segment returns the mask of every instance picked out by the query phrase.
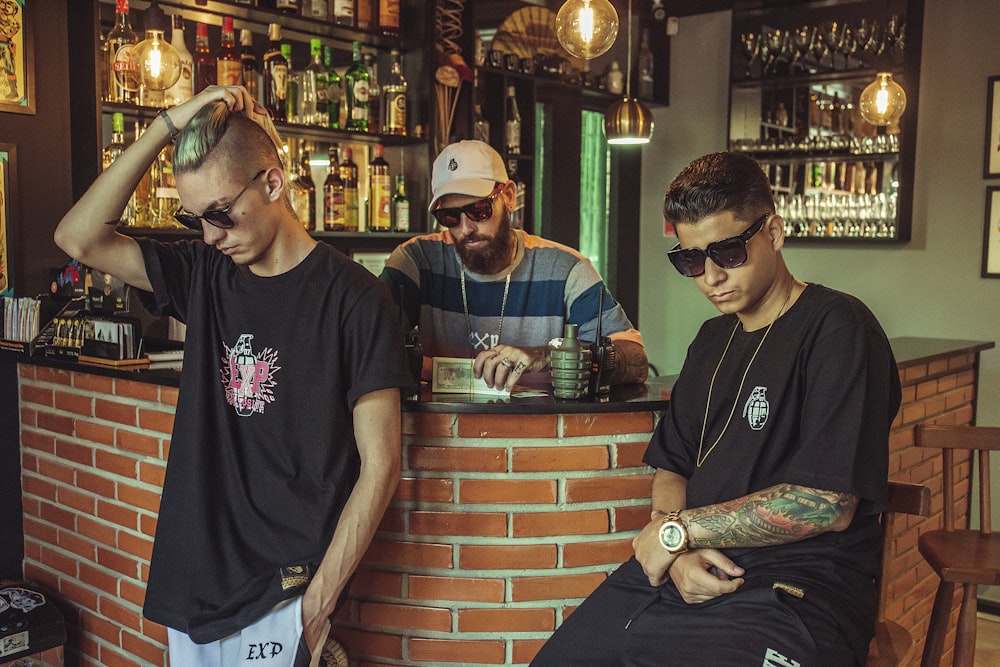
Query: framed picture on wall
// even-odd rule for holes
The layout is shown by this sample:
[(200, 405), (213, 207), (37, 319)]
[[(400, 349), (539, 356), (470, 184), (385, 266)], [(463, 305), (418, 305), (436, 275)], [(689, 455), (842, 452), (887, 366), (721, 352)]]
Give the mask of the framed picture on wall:
[(8, 296), (12, 294), (9, 269), (9, 248), (7, 234), (9, 223), (13, 218), (16, 187), (15, 170), (16, 150), (13, 144), (0, 143), (0, 296)]
[(988, 85), (986, 135), (984, 166), (984, 178), (1000, 177), (1000, 76), (993, 76), (988, 79)]
[(1000, 278), (1000, 186), (988, 186), (986, 195), (984, 239), (983, 244), (983, 254), (981, 276), (985, 278)]
[(0, 0), (0, 112), (27, 114), (35, 114), (33, 37), (27, 15), (26, 5), (29, 0)]

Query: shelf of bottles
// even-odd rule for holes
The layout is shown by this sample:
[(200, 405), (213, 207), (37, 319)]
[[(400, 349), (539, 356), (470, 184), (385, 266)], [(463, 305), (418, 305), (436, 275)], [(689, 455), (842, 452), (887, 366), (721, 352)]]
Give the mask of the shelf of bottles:
[[(103, 162), (105, 166), (153, 120), (159, 109), (178, 104), (212, 83), (243, 84), (268, 111), (282, 139), (293, 207), (305, 227), (318, 236), (339, 238), (376, 232), (406, 234), (418, 231), (425, 223), (429, 149), (419, 111), (428, 107), (422, 86), (408, 87), (408, 80), (425, 80), (428, 65), (426, 40), (400, 39), (401, 3), (382, 0), (278, 1), (226, 2), (199, 0), (195, 3), (164, 0), (158, 4), (169, 12), (170, 31), (164, 31), (181, 57), (181, 77), (165, 91), (139, 86), (134, 46), (143, 36), (143, 10), (149, 3), (123, 0), (99, 0), (103, 18), (98, 66), (102, 96), (102, 137), (114, 137), (104, 148)], [(180, 206), (170, 167), (172, 146), (166, 146), (136, 191), (122, 221), (126, 226), (184, 232), (171, 215)], [(422, 3), (403, 3), (402, 10), (420, 13)]]
[(792, 239), (845, 240), (871, 242), (895, 242), (909, 239), (909, 223), (900, 219), (902, 130), (898, 124), (874, 128), (861, 117), (857, 104), (861, 93), (878, 71), (889, 69), (899, 79), (904, 79), (905, 17), (892, 8), (856, 5), (844, 21), (845, 7), (833, 5), (822, 12), (798, 16), (780, 16), (790, 24), (777, 26), (773, 16), (752, 13), (734, 21), (730, 100), (729, 149), (746, 153), (756, 159), (770, 178), (777, 212), (785, 219), (786, 235)]

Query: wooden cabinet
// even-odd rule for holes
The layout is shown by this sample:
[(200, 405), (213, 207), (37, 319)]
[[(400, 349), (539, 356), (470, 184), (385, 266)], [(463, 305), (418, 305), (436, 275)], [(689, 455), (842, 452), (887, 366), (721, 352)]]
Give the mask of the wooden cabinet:
[[(729, 150), (745, 152), (758, 160), (771, 179), (777, 212), (786, 220), (786, 235), (790, 241), (892, 243), (910, 240), (917, 107), (923, 7), (922, 0), (857, 1), (853, 2), (814, 2), (778, 9), (736, 9), (733, 18), (729, 134)], [(876, 128), (863, 120), (858, 107), (859, 97), (878, 72), (888, 72), (906, 89), (907, 106), (899, 124)]]
[[(404, 33), (396, 38), (338, 26), (331, 23), (256, 7), (217, 0), (160, 0), (159, 5), (169, 14), (183, 15), (187, 48), (194, 53), (195, 22), (207, 24), (213, 53), (218, 46), (223, 17), (233, 16), (236, 30), (250, 29), (258, 62), (267, 46), (267, 24), (278, 23), (282, 29), (282, 41), (292, 45), (292, 69), (300, 70), (309, 62), (309, 40), (315, 36), (332, 49), (333, 64), (339, 70), (351, 64), (351, 42), (359, 40), (365, 50), (377, 52), (377, 68), (383, 81), (390, 68), (389, 49), (400, 49), (408, 85), (409, 131), (407, 136), (361, 133), (293, 123), (275, 123), (279, 133), (286, 142), (291, 165), (296, 165), (301, 148), (310, 150), (313, 181), (317, 188), (318, 229), (322, 229), (322, 185), (327, 169), (327, 148), (332, 144), (352, 147), (359, 167), (359, 181), (365, 180), (365, 168), (375, 144), (383, 143), (392, 174), (404, 173), (410, 206), (411, 233), (331, 232), (315, 231), (314, 236), (332, 244), (349, 254), (359, 251), (389, 251), (407, 237), (428, 229), (428, 204), (431, 151), (429, 138), (424, 130), (430, 131), (429, 112), (433, 54), (431, 35), (434, 5), (417, 0), (402, 1)], [(83, 110), (73, 118), (74, 197), (79, 197), (101, 171), (101, 150), (110, 138), (112, 113), (121, 112), (125, 116), (127, 144), (131, 139), (138, 124), (140, 128), (154, 119), (157, 108), (126, 104), (113, 104), (101, 101), (100, 36), (110, 28), (115, 6), (113, 0), (94, 0), (72, 4), (70, 22), (92, 26), (92, 30), (73, 31), (73, 53), (95, 54), (95, 58), (78, 57), (72, 65), (74, 109)], [(154, 234), (168, 238), (196, 236), (195, 232), (169, 226), (165, 220), (155, 229), (144, 227), (129, 228), (129, 234)], [(140, 40), (143, 33), (143, 11), (149, 3), (133, 0), (129, 17)], [(367, 190), (365, 183), (360, 185), (362, 197)]]

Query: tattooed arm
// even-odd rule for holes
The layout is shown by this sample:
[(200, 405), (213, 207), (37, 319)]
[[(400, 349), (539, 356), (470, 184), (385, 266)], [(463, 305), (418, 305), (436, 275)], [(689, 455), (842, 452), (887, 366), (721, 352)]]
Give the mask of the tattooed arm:
[(653, 586), (662, 585), (675, 561), (684, 563), (683, 572), (672, 572), (671, 576), (682, 591), (688, 601), (701, 601), (736, 589), (742, 582), (743, 570), (718, 550), (729, 547), (760, 547), (795, 542), (825, 533), (844, 530), (852, 521), (859, 499), (854, 495), (788, 484), (781, 484), (723, 503), (681, 511), (681, 518), (689, 532), (688, 546), (695, 551), (678, 556), (668, 553), (660, 544), (658, 534), (663, 513), (679, 506), (674, 491), (680, 482), (670, 479), (676, 474), (658, 470), (654, 478), (652, 519), (633, 541), (636, 556)]

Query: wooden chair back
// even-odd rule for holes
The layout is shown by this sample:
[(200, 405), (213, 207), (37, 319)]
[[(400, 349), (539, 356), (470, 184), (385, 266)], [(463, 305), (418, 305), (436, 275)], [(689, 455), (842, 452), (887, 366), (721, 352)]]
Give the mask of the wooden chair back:
[(955, 475), (955, 450), (972, 450), (977, 459), (979, 474), (979, 487), (980, 533), (991, 534), (991, 528), (990, 451), (1000, 451), (1000, 427), (954, 426), (923, 424), (915, 428), (915, 445), (921, 447), (941, 448), (943, 457), (944, 530), (953, 531), (962, 527), (956, 526), (954, 489)]
[(882, 522), (884, 533), (882, 575), (879, 582), (879, 597), (878, 620), (875, 635), (870, 645), (866, 667), (895, 667), (911, 656), (915, 649), (915, 642), (909, 631), (893, 621), (885, 618), (885, 606), (887, 601), (889, 582), (886, 574), (892, 559), (891, 549), (894, 537), (894, 527), (897, 514), (907, 514), (921, 516), (929, 516), (931, 507), (931, 498), (930, 489), (923, 485), (890, 480), (887, 506), (882, 516)]

